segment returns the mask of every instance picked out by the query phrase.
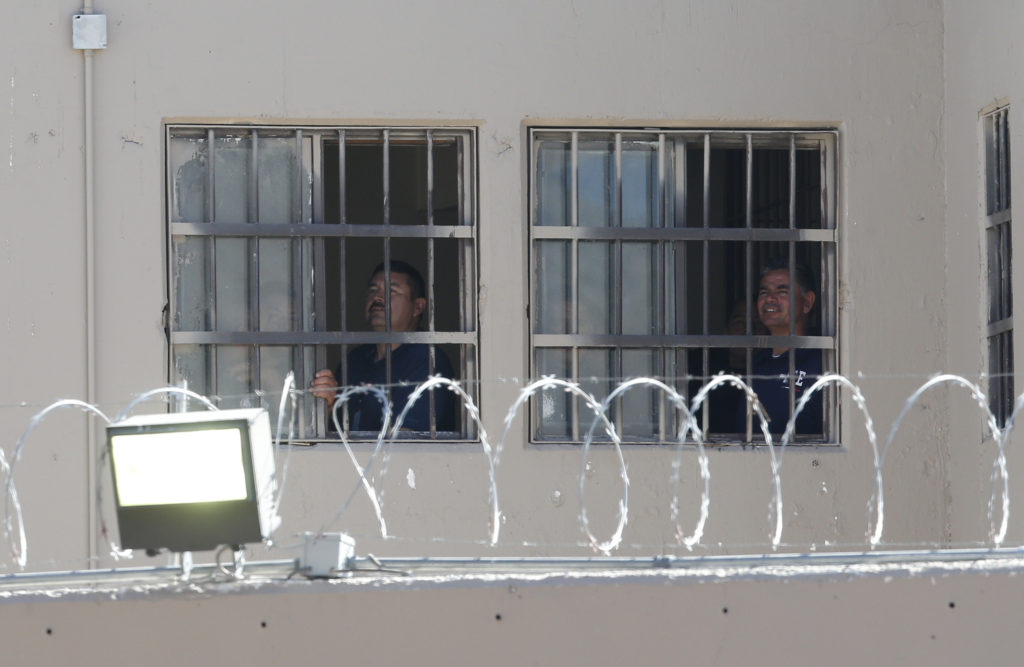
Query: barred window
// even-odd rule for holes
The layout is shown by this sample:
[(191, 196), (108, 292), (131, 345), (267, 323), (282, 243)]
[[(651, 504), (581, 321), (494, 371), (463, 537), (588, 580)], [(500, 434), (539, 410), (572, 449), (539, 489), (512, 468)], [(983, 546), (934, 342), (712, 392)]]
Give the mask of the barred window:
[(1004, 424), (1013, 410), (1014, 394), (1013, 332), (1011, 270), (1012, 261), (1010, 166), (1010, 139), (1008, 121), (1009, 108), (1003, 106), (983, 116), (985, 151), (986, 213), (985, 228), (987, 255), (988, 311), (987, 341), (989, 365), (989, 400), (990, 408), (1000, 424)]
[[(600, 400), (622, 379), (641, 376), (661, 377), (690, 399), (718, 371), (731, 372), (754, 384), (770, 413), (772, 431), (781, 434), (799, 396), (820, 374), (836, 370), (836, 132), (832, 130), (769, 131), (534, 128), (530, 130), (531, 333), (533, 374), (575, 378)], [(625, 442), (675, 442), (678, 422), (674, 409), (654, 389), (630, 391), (618, 400), (611, 415)], [(536, 442), (580, 442), (594, 413), (564, 391), (545, 391), (532, 407), (532, 436)], [(703, 430), (718, 442), (757, 442), (761, 432), (737, 390), (726, 387), (712, 391), (699, 416)], [(797, 420), (796, 441), (835, 442), (837, 414), (834, 397), (828, 391)], [(769, 299), (775, 304), (760, 312), (761, 271), (777, 266)], [(764, 321), (781, 317), (769, 331)], [(768, 377), (758, 386), (758, 372)], [(778, 406), (771, 410), (768, 393)]]
[[(401, 374), (410, 363), (405, 352), (416, 351), (417, 374), (452, 374), (474, 392), (477, 362), (475, 241), (476, 237), (475, 132), (471, 129), (436, 128), (286, 127), (169, 125), (166, 129), (170, 379), (217, 398), (224, 407), (264, 405), (276, 413), (276, 395), (287, 373), (294, 370), (298, 389), (308, 388), (318, 369), (331, 369), (341, 386), (369, 382), (362, 367), (379, 359), (357, 357), (358, 350), (384, 350), (381, 373), (373, 383), (387, 386), (397, 414), (412, 385), (426, 378)], [(381, 298), (389, 306), (386, 324), (368, 330), (369, 280), (379, 264), (394, 287), (397, 260), (405, 262), (424, 278), (417, 328), (399, 329), (394, 322), (395, 293), (386, 289)], [(447, 390), (425, 394), (429, 409), (409, 437), (460, 439), (476, 437), (471, 423)], [(333, 436), (328, 403), (306, 394), (300, 398), (300, 437), (311, 440)], [(342, 427), (356, 438), (374, 436), (366, 418), (357, 425), (352, 408), (341, 412)], [(379, 412), (379, 402), (367, 395), (365, 405)]]

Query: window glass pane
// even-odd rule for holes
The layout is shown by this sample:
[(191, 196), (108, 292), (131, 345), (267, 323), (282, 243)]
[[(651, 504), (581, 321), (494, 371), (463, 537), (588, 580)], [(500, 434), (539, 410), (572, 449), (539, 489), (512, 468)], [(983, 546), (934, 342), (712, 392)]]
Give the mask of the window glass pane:
[[(741, 138), (737, 137), (724, 145), (720, 141), (713, 141), (710, 156), (708, 192), (708, 203), (709, 227), (741, 228), (746, 226), (746, 154)], [(783, 201), (788, 203), (788, 194)]]
[(617, 224), (617, 218), (614, 153), (614, 142), (608, 137), (596, 137), (588, 135), (585, 139), (580, 138), (578, 152), (578, 222), (580, 226), (590, 226), (605, 227)]
[[(538, 392), (538, 400), (534, 403), (538, 422), (536, 433), (541, 438), (570, 438), (572, 434), (569, 409), (571, 396), (559, 387)], [(569, 351), (564, 349), (542, 348), (536, 351), (536, 362), (539, 376), (551, 375), (557, 378), (571, 378)]]
[(536, 245), (537, 254), (536, 263), (537, 296), (536, 313), (536, 333), (548, 333), (552, 334), (569, 332), (571, 309), (573, 305), (571, 299), (571, 287), (569, 277), (571, 244), (567, 242), (553, 241), (538, 241)]
[(379, 140), (354, 140), (345, 144), (345, 213), (348, 224), (363, 224), (378, 225), (383, 224), (384, 181), (383, 176), (383, 143)]
[[(582, 389), (590, 394), (600, 403), (609, 395), (615, 384), (614, 378), (618, 375), (615, 360), (615, 350), (604, 348), (582, 348), (578, 350), (579, 360), (579, 384)], [(576, 413), (579, 417), (580, 422), (578, 426), (579, 436), (582, 440), (590, 426), (595, 416), (592, 408), (587, 405), (583, 399), (576, 399)], [(608, 440), (603, 423), (599, 420), (594, 430), (594, 439), (602, 441)], [(608, 419), (614, 423), (618, 420), (618, 405), (612, 405), (607, 414)]]
[(617, 297), (612, 268), (614, 244), (607, 242), (580, 242), (578, 246), (579, 258), (579, 333), (603, 334), (615, 332), (612, 321), (612, 310), (611, 301)]
[(654, 244), (646, 243), (622, 243), (622, 333), (627, 334), (653, 335), (657, 333), (655, 325), (656, 319), (656, 278), (654, 268)]
[[(752, 182), (752, 226), (767, 228), (789, 228), (789, 203), (790, 199), (789, 186), (789, 145), (762, 146), (753, 149)], [(815, 196), (821, 197), (816, 191)]]
[(251, 138), (247, 136), (216, 136), (214, 144), (214, 182), (215, 222), (224, 223), (240, 223), (249, 222), (249, 182), (251, 154)]
[[(659, 433), (659, 416), (658, 411), (659, 393), (652, 389), (637, 387), (629, 390), (622, 396), (621, 427), (624, 435), (646, 439), (656, 438)], [(657, 362), (657, 355), (653, 350), (639, 349), (623, 349), (622, 354), (622, 379), (641, 377), (656, 377), (661, 375)]]
[(286, 239), (267, 239), (259, 239), (259, 307), (260, 329), (268, 331), (288, 331), (294, 329), (292, 318), (294, 309), (302, 309), (302, 295), (291, 287), (294, 274), (292, 262), (293, 241)]
[(826, 226), (823, 220), (821, 182), (822, 163), (824, 156), (817, 146), (810, 148), (798, 144), (796, 154), (796, 168), (795, 211), (797, 228), (820, 229)]
[[(260, 362), (260, 396), (252, 401), (252, 407), (265, 407), (270, 414), (271, 423), (276, 427), (280, 400), (280, 393), (284, 386), (284, 380), (289, 372), (295, 372), (295, 386), (300, 388), (308, 385), (315, 372), (315, 363), (314, 348), (307, 346), (259, 346)], [(312, 429), (315, 423), (315, 398), (305, 392), (297, 395), (297, 412), (295, 423), (298, 430), (297, 437), (308, 437), (313, 434)]]
[(461, 225), (466, 218), (463, 212), (460, 197), (460, 190), (464, 190), (465, 186), (461, 171), (464, 161), (459, 158), (465, 146), (462, 137), (447, 137), (434, 133), (433, 179), (433, 191), (434, 225)]
[(214, 285), (216, 310), (216, 331), (249, 331), (249, 290), (248, 286), (249, 266), (249, 246), (252, 242), (246, 239), (232, 238), (217, 238), (215, 242), (216, 280)]
[(216, 349), (216, 393), (220, 400), (218, 404), (222, 409), (246, 407), (252, 402), (250, 396), (254, 388), (250, 358), (253, 349), (249, 346), (229, 345), (218, 345)]
[(209, 387), (208, 362), (208, 346), (196, 345), (186, 345), (178, 344), (173, 347), (172, 371), (171, 384), (178, 384), (183, 380), (188, 381), (188, 388), (202, 395), (210, 393)]
[(537, 148), (536, 193), (536, 218), (533, 224), (549, 226), (568, 226), (571, 222), (571, 182), (570, 178), (571, 150), (568, 139), (562, 140), (541, 140)]
[(655, 227), (658, 223), (659, 198), (658, 200), (657, 141), (628, 140), (622, 142), (622, 227)]
[(169, 168), (172, 179), (172, 186), (170, 195), (171, 217), (172, 222), (208, 222), (206, 210), (207, 186), (207, 168), (208, 158), (206, 137), (201, 135), (185, 135), (171, 138), (168, 147)]
[(391, 192), (402, 194), (391, 198), (390, 224), (410, 224), (427, 225), (427, 153), (425, 140), (420, 139), (414, 142), (403, 141), (399, 138), (391, 138), (389, 184)]
[(676, 194), (675, 218), (676, 226), (695, 227), (703, 227), (704, 157), (703, 139), (699, 137), (692, 137), (682, 145), (677, 145), (674, 163), (675, 170)]
[(258, 139), (258, 193), (259, 219), (260, 223), (285, 224), (300, 222), (299, 211), (296, 205), (298, 201), (296, 190), (298, 183), (296, 171), (299, 163), (296, 153), (296, 141), (293, 136), (281, 137), (273, 137), (260, 135)]
[(174, 309), (172, 325), (176, 331), (202, 331), (210, 328), (208, 302), (210, 290), (207, 279), (208, 247), (208, 239), (194, 237), (175, 237), (172, 242), (173, 250)]

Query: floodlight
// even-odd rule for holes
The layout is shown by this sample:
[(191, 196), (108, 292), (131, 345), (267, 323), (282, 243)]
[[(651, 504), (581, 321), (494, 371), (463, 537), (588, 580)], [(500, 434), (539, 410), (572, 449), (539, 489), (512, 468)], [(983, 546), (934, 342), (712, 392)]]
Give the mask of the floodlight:
[(115, 493), (117, 518), (122, 548), (156, 550), (166, 549), (175, 552), (208, 550), (223, 545), (236, 546), (264, 540), (279, 523), (273, 505), (276, 488), (274, 460), (268, 414), (263, 408), (176, 413), (131, 417), (107, 426), (107, 436)]

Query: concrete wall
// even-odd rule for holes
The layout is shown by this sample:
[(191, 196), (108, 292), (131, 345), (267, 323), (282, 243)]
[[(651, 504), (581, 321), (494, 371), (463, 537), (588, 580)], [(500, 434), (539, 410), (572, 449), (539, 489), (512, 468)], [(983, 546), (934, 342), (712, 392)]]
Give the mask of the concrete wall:
[(1015, 622), (1024, 580), (1010, 572), (948, 572), (924, 567), (917, 577), (845, 574), (778, 577), (760, 575), (723, 577), (659, 572), (619, 573), (616, 577), (559, 574), (473, 578), (458, 583), (415, 580), (385, 582), (293, 582), (248, 588), (212, 587), (142, 594), (128, 590), (16, 598), (0, 601), (0, 633), (5, 663), (23, 665), (144, 663), (148, 665), (293, 664), (611, 665), (696, 664), (703, 665), (782, 664), (815, 665), (911, 664), (916, 665), (1014, 664), (1024, 646)]
[[(108, 16), (109, 49), (95, 54), (95, 401), (113, 415), (133, 396), (168, 380), (161, 312), (165, 299), (162, 126), (168, 120), (279, 122), (453, 123), (479, 126), (481, 379), (485, 427), (496, 436), (507, 408), (526, 372), (526, 262), (526, 126), (535, 122), (704, 127), (836, 126), (840, 131), (840, 369), (864, 388), (877, 432), (885, 435), (907, 396), (931, 373), (944, 369), (976, 378), (983, 368), (979, 110), (997, 99), (1018, 100), (1022, 12), (1014, 3), (892, 2), (632, 2), (406, 3), (136, 2), (112, 0), (95, 8)], [(256, 655), (318, 655), (323, 618), (341, 619), (353, 631), (336, 650), (414, 660), (458, 626), (457, 661), (471, 661), (498, 646), (513, 662), (630, 659), (641, 645), (652, 655), (738, 662), (801, 642), (789, 657), (847, 656), (860, 665), (881, 645), (903, 661), (963, 663), (981, 652), (1013, 649), (991, 609), (1009, 611), (1020, 594), (1011, 574), (955, 576), (936, 587), (928, 578), (754, 582), (543, 586), (513, 601), (505, 585), (359, 592), (356, 600), (327, 593), (44, 602), (23, 599), (0, 606), (5, 644), (14, 636), (23, 661), (56, 662), (90, 644), (97, 658), (118, 644), (98, 627), (139, 619), (176, 628), (171, 648), (186, 644), (217, 650), (226, 618)], [(86, 268), (82, 54), (70, 49), (70, 19), (78, 4), (11, 5), (0, 28), (7, 101), (0, 113), (9, 164), (0, 166), (2, 361), (0, 427), (7, 455), (34, 413), (58, 397), (87, 398)], [(486, 461), (479, 445), (396, 446), (386, 487), (385, 513), (393, 539), (382, 541), (364, 496), (333, 527), (356, 535), (358, 552), (385, 555), (583, 555), (575, 492), (582, 459), (578, 447), (531, 447), (520, 424), (512, 431), (497, 476), (504, 517), (500, 545), (488, 547)], [(992, 451), (975, 405), (961, 388), (935, 389), (909, 415), (886, 457), (886, 546), (985, 543)], [(66, 410), (46, 419), (29, 442), (16, 477), (29, 531), (29, 570), (84, 567), (88, 562), (90, 496), (85, 417)], [(785, 520), (782, 550), (864, 548), (872, 457), (860, 416), (845, 400), (841, 448), (788, 450), (782, 465)], [(769, 457), (766, 451), (712, 451), (712, 513), (698, 554), (769, 551)], [(293, 555), (293, 534), (322, 527), (349, 494), (355, 477), (340, 447), (322, 446), (292, 452), (278, 558)], [(630, 475), (630, 518), (618, 556), (681, 552), (670, 517), (672, 449), (632, 448), (625, 453)], [(586, 495), (594, 529), (602, 538), (613, 531), (621, 486), (613, 452), (593, 451)], [(681, 494), (683, 528), (689, 531), (696, 517), (698, 482), (694, 456), (686, 453)], [(381, 620), (413, 634), (413, 641), (380, 647), (370, 639)], [(898, 609), (901, 623), (873, 623), (879, 608)], [(533, 656), (512, 651), (527, 640), (539, 646)], [(1011, 523), (1008, 544), (1018, 544), (1024, 530)], [(786, 626), (807, 629), (791, 642)], [(636, 641), (615, 644), (614, 629)], [(1010, 444), (1011, 475), (1019, 458)], [(416, 490), (404, 481), (412, 468)]]
[[(164, 384), (167, 349), (160, 316), (165, 299), (162, 126), (169, 119), (298, 123), (304, 120), (453, 123), (479, 126), (481, 400), (486, 430), (495, 436), (518, 385), (500, 380), (527, 375), (526, 300), (526, 252), (526, 127), (533, 122), (702, 126), (835, 126), (841, 130), (840, 371), (859, 377), (878, 430), (884, 431), (921, 378), (947, 364), (944, 186), (943, 13), (937, 1), (894, 2), (775, 3), (770, 10), (745, 2), (298, 3), (242, 2), (151, 4), (113, 1), (95, 9), (108, 17), (109, 48), (95, 54), (95, 400), (111, 415), (137, 393)], [(4, 28), (9, 102), (0, 122), (9, 141), (9, 162), (0, 190), (7, 218), (3, 238), (5, 372), (0, 423), (11, 444), (33, 413), (57, 397), (87, 397), (83, 133), (83, 55), (70, 48), (70, 18), (77, 4), (15, 7)], [(351, 531), (370, 550), (406, 553), (488, 552), (486, 460), (479, 446), (396, 446), (387, 483), (388, 526), (400, 541), (375, 542), (376, 522), (362, 497), (335, 528)], [(840, 449), (790, 449), (783, 464), (786, 522), (783, 540), (793, 548), (864, 545), (873, 461), (860, 418), (846, 400)], [(84, 418), (68, 413), (47, 420), (34, 436), (17, 471), (35, 566), (81, 566), (88, 553)], [(575, 493), (581, 462), (578, 447), (530, 447), (520, 424), (506, 445), (498, 478), (504, 516), (501, 550), (517, 553), (588, 553), (580, 541)], [(912, 544), (954, 541), (950, 488), (962, 471), (952, 470), (945, 396), (940, 390), (907, 420), (887, 461), (887, 543)], [(770, 460), (767, 451), (716, 451), (711, 454), (712, 511), (704, 541), (707, 551), (766, 549), (769, 537)], [(625, 553), (677, 552), (669, 479), (674, 450), (634, 447), (625, 453), (632, 483)], [(327, 446), (292, 452), (284, 533), (316, 529), (333, 514), (351, 488), (355, 477), (342, 451)], [(614, 529), (621, 485), (613, 452), (593, 451), (587, 494), (594, 530), (604, 538)], [(687, 532), (697, 518), (698, 480), (694, 455), (683, 455), (682, 517)], [(965, 502), (976, 515), (987, 489), (974, 488)], [(408, 468), (416, 474), (416, 491), (404, 482)]]
[[(997, 103), (1010, 103), (1011, 157), (1011, 191), (1019, 192), (1020, 175), (1024, 172), (1019, 146), (1020, 102), (1024, 88), (1013, 62), (1022, 55), (1020, 35), (1024, 22), (1019, 6), (1008, 2), (987, 2), (979, 12), (960, 3), (948, 2), (944, 6), (945, 20), (944, 53), (946, 80), (944, 111), (946, 165), (946, 219), (947, 235), (946, 316), (948, 335), (946, 370), (973, 375), (987, 370), (986, 344), (987, 298), (987, 277), (985, 270), (984, 204), (985, 200), (981, 113), (990, 109)], [(953, 479), (951, 505), (955, 533), (981, 540), (986, 536), (976, 528), (983, 524), (986, 504), (963, 502), (987, 490), (995, 446), (991, 439), (980, 438), (982, 415), (963, 394), (949, 406), (951, 460), (958, 473)], [(1007, 448), (1008, 464), (1011, 474), (1021, 467), (1019, 436), (1012, 436)], [(1019, 263), (1012, 280), (1015, 294), (1021, 294), (1022, 284)], [(1024, 532), (1012, 521), (1008, 538), (1018, 542)], [(1011, 501), (1021, 499), (1018, 483), (1011, 486)], [(1014, 389), (1021, 393), (1019, 380)]]

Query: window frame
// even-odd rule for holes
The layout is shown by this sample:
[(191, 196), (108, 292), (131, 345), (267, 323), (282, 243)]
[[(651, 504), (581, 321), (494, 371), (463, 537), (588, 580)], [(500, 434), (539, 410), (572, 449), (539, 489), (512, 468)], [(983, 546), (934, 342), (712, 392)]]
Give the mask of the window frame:
[[(281, 387), (260, 387), (260, 354), (262, 346), (288, 346), (298, 390), (306, 390), (316, 369), (327, 367), (327, 346), (340, 346), (343, 366), (350, 348), (369, 343), (419, 343), (431, 345), (431, 361), (435, 345), (459, 345), (462, 358), (451, 361), (462, 385), (479, 405), (478, 383), (480, 348), (478, 296), (479, 255), (478, 226), (479, 214), (478, 127), (465, 125), (394, 125), (226, 123), (220, 122), (164, 122), (167, 315), (165, 325), (167, 341), (167, 372), (171, 384), (182, 382), (175, 366), (175, 346), (183, 345), (207, 346), (207, 379), (214, 397), (217, 393), (217, 345), (246, 346), (249, 350), (251, 387), (256, 395), (278, 393)], [(385, 266), (389, 266), (392, 239), (425, 240), (428, 265), (423, 270), (429, 304), (418, 332), (349, 330), (345, 328), (346, 262), (340, 261), (340, 276), (328, 277), (324, 260), (324, 243), (337, 238), (344, 256), (346, 239), (382, 239)], [(216, 297), (212, 297), (205, 330), (189, 330), (176, 327), (177, 304), (175, 239), (202, 238), (211, 246), (220, 238), (246, 238), (250, 249), (249, 286), (249, 328), (244, 331), (216, 331)], [(215, 136), (246, 135), (251, 137), (252, 162), (248, 167), (249, 220), (242, 222), (216, 222), (214, 169), (206, 169), (205, 220), (175, 220), (175, 179), (171, 139), (188, 135), (203, 136), (212, 155)], [(259, 325), (259, 254), (251, 250), (262, 238), (310, 242), (308, 251), (293, 251), (293, 299), (299, 298), (298, 306), (293, 305), (291, 330), (261, 331)], [(295, 155), (310, 172), (296, 167), (291, 221), (269, 223), (258, 221), (258, 185), (257, 138), (262, 135), (292, 135), (296, 143)], [(350, 141), (379, 141), (383, 152), (383, 185), (382, 224), (356, 224), (346, 219), (345, 154)], [(391, 224), (388, 164), (391, 147), (400, 141), (424, 142), (427, 157), (426, 224)], [(458, 330), (436, 331), (433, 287), (435, 283), (434, 246), (437, 239), (453, 239), (459, 261)], [(433, 207), (434, 143), (444, 139), (457, 143), (458, 216), (454, 224), (436, 224)], [(324, 401), (309, 398), (312, 409), (299, 409), (299, 437), (295, 440), (309, 443), (338, 441), (328, 435), (329, 410)], [(339, 147), (338, 222), (325, 221), (325, 146), (334, 141)], [(397, 437), (422, 442), (478, 442), (478, 427), (462, 413), (460, 430), (438, 438), (431, 415), (430, 439), (401, 433)], [(327, 281), (334, 279), (340, 296), (341, 330), (325, 331)], [(304, 258), (313, 270), (309, 282), (312, 294), (295, 295), (294, 284), (303, 284)], [(348, 435), (352, 441), (376, 439), (362, 432)], [(211, 268), (206, 266), (203, 280), (210, 285)], [(277, 409), (276, 401), (262, 401), (274, 413)], [(303, 178), (308, 179), (308, 197), (303, 196)], [(304, 356), (312, 349), (312, 365)], [(433, 400), (432, 392), (420, 400)], [(347, 431), (347, 412), (342, 417)]]
[(1001, 427), (1012, 413), (1014, 402), (1014, 374), (1012, 286), (1012, 226), (1009, 104), (1004, 102), (981, 112), (984, 185), (983, 191), (984, 208), (983, 230), (985, 254), (985, 278), (988, 300), (985, 331), (989, 389), (989, 407)]
[[(537, 350), (560, 347), (571, 350), (572, 378), (579, 378), (578, 350), (588, 345), (617, 350), (620, 371), (623, 348), (651, 348), (663, 351), (680, 348), (703, 348), (705, 368), (709, 347), (747, 347), (747, 371), (751, 368), (751, 348), (779, 346), (820, 349), (828, 356), (822, 373), (838, 372), (840, 363), (838, 288), (840, 255), (839, 159), (840, 133), (837, 127), (768, 128), (646, 127), (556, 124), (528, 126), (528, 230), (530, 322), (529, 329), (529, 366), (532, 377), (540, 377)], [(702, 242), (704, 246), (703, 278), (705, 299), (702, 333), (698, 334), (628, 335), (619, 334), (537, 333), (535, 323), (538, 311), (537, 241), (558, 240), (571, 243), (570, 291), (578, 308), (577, 244), (582, 240), (672, 242)], [(743, 242), (747, 248), (745, 272), (749, 277), (753, 270), (751, 242), (787, 242), (791, 276), (796, 242), (812, 242), (820, 246), (822, 268), (818, 282), (822, 328), (830, 335), (753, 336), (750, 315), (746, 322), (747, 335), (735, 336), (709, 333), (706, 299), (708, 242)], [(539, 225), (538, 177), (540, 137), (547, 134), (571, 136), (570, 170), (578, 175), (580, 137), (596, 134), (614, 136), (618, 214), (618, 224), (592, 227), (579, 225), (578, 176), (571, 179), (571, 202), (568, 225)], [(751, 165), (752, 143), (775, 136), (789, 138), (790, 204), (788, 229), (771, 229), (752, 225)], [(621, 154), (623, 137), (657, 137), (657, 225), (650, 227), (624, 227), (621, 220), (622, 182)], [(713, 142), (725, 139), (742, 141), (746, 156), (745, 226), (736, 228), (710, 226), (708, 216), (709, 177), (708, 162)], [(667, 168), (666, 144), (677, 140), (702, 142), (705, 157), (703, 191), (694, 195), (703, 197), (701, 226), (673, 226), (674, 207), (691, 195), (677, 186), (686, 179), (684, 152), (683, 170)], [(821, 227), (815, 228), (797, 227), (794, 203), (796, 142), (807, 140), (821, 141)], [(835, 388), (824, 389), (823, 439), (793, 438), (792, 444), (839, 445), (840, 417)], [(590, 419), (571, 418), (571, 436), (564, 438), (540, 437), (537, 400), (530, 411), (529, 442), (533, 444), (579, 444)], [(664, 418), (667, 401), (661, 398), (659, 434), (654, 440), (622, 438), (623, 444), (675, 444), (674, 433)], [(719, 440), (711, 444), (763, 445), (757, 422), (749, 421), (744, 439)], [(746, 285), (747, 303), (756, 299), (756, 286)], [(668, 305), (663, 295), (658, 305), (658, 318), (663, 318)], [(706, 435), (708, 424), (707, 403), (699, 418)], [(666, 271), (659, 270), (657, 277), (664, 282)], [(684, 386), (677, 389), (690, 401)], [(664, 295), (674, 288), (658, 287)], [(795, 398), (790, 390), (790, 413)]]

